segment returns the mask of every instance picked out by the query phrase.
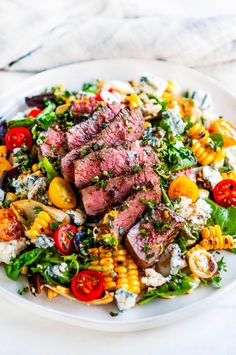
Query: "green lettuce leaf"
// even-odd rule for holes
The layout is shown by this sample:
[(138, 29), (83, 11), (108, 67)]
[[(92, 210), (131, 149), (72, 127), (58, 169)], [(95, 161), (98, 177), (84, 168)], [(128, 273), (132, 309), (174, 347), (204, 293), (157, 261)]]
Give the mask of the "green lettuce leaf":
[(235, 235), (236, 233), (236, 207), (230, 206), (232, 207), (225, 208), (220, 206), (213, 201), (209, 199), (206, 199), (206, 202), (210, 205), (212, 209), (212, 213), (210, 219), (208, 220), (208, 224), (212, 224), (212, 223), (220, 225), (224, 233), (224, 234)]

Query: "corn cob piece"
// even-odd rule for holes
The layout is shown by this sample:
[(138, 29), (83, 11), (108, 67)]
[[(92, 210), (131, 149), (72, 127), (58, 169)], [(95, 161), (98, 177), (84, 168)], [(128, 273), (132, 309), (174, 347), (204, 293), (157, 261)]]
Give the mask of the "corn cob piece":
[(201, 246), (207, 250), (214, 250), (233, 249), (234, 247), (234, 242), (233, 237), (228, 235), (224, 236), (220, 235), (222, 236), (216, 237), (212, 237), (203, 239), (200, 243)]
[(203, 125), (199, 122), (197, 122), (189, 129), (188, 134), (192, 139), (192, 150), (194, 153), (198, 161), (201, 165), (208, 165), (215, 161), (220, 161), (224, 158), (226, 153), (224, 148), (219, 148), (215, 151), (216, 150), (211, 149), (210, 145), (212, 140), (211, 140), (209, 131), (204, 128)]
[(26, 234), (29, 238), (35, 238), (39, 235), (43, 233), (46, 234), (46, 231), (49, 226), (49, 224), (51, 221), (52, 220), (48, 213), (44, 211), (40, 211), (39, 215), (36, 218), (33, 223), (30, 229), (30, 230), (27, 231)]
[(216, 225), (212, 226), (206, 227), (201, 230), (201, 234), (203, 239), (210, 238), (216, 238), (214, 237), (220, 238), (222, 235), (222, 231), (220, 226), (219, 225)]
[(134, 261), (131, 257), (123, 247), (119, 247), (115, 250), (110, 249), (106, 249), (102, 247), (97, 248), (91, 248), (89, 251), (91, 255), (95, 257), (95, 260), (90, 262), (91, 265), (95, 266), (99, 265), (108, 267), (108, 271), (101, 272), (104, 278), (105, 286), (105, 290), (110, 291), (114, 291), (122, 287), (128, 291), (139, 294), (141, 285), (140, 280), (138, 268)]

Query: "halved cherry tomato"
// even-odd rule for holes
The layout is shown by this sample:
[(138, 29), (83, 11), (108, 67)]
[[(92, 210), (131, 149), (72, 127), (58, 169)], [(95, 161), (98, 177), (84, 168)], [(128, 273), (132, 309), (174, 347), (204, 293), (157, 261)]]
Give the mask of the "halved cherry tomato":
[(64, 254), (68, 254), (71, 252), (73, 244), (73, 239), (77, 231), (77, 229), (75, 226), (71, 225), (62, 225), (54, 232), (53, 237), (55, 243), (55, 247), (59, 250), (58, 251)]
[(99, 298), (103, 295), (104, 291), (104, 280), (102, 275), (101, 272), (94, 270), (85, 270), (80, 272), (72, 279), (71, 284), (71, 289), (74, 295), (77, 299), (81, 301), (88, 302)]
[(33, 139), (31, 134), (29, 130), (23, 127), (14, 127), (16, 128), (11, 128), (6, 134), (5, 138), (5, 142), (8, 150), (11, 152), (17, 147), (21, 147), (24, 143), (30, 150), (32, 147), (33, 143)]
[(71, 209), (75, 207), (76, 207), (76, 198), (74, 193), (69, 183), (64, 180), (63, 178), (59, 177), (55, 177), (51, 182), (50, 184), (48, 194), (49, 192), (49, 198), (53, 204), (57, 207), (64, 209)]
[(8, 170), (12, 169), (12, 166), (6, 158), (2, 157), (0, 157), (0, 178), (1, 178), (4, 171), (8, 171)]
[(236, 181), (230, 179), (226, 179), (221, 181), (214, 187), (213, 191), (213, 195), (216, 202), (217, 203), (221, 206), (226, 207), (232, 206), (236, 206)]
[(31, 117), (36, 118), (42, 111), (42, 110), (36, 107), (32, 109), (27, 115), (27, 117)]
[(219, 119), (217, 120), (212, 122), (211, 126), (210, 127), (210, 132), (213, 132), (221, 134), (224, 142), (224, 147), (227, 147), (232, 146), (236, 144), (236, 130), (234, 126), (228, 121), (224, 119)]
[(185, 176), (179, 176), (173, 180), (170, 185), (168, 190), (168, 194), (169, 198), (173, 199), (182, 196), (188, 197), (189, 198), (193, 200), (191, 201), (196, 201), (198, 197), (199, 193), (198, 187), (195, 183)]
[(203, 249), (199, 249), (197, 250), (193, 251), (189, 258), (189, 267), (193, 274), (200, 278), (207, 279), (211, 278), (218, 270), (218, 269), (217, 263), (214, 258), (210, 253)]

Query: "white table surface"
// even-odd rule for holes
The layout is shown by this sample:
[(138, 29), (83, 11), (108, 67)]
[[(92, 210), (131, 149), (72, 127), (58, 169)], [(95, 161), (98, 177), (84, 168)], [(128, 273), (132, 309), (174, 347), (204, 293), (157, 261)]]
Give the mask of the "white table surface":
[[(147, 355), (151, 354), (182, 355), (190, 353), (191, 355), (200, 354), (232, 355), (236, 353), (235, 331), (236, 327), (236, 288), (229, 293), (225, 294), (206, 311), (173, 325), (141, 332), (125, 333), (107, 333), (88, 330), (56, 322), (34, 315), (3, 299), (0, 302), (0, 354), (48, 355), (95, 354), (120, 354), (124, 355), (132, 353), (136, 355), (143, 354)], [(213, 68), (201, 68), (201, 70), (215, 78), (236, 94), (236, 83), (235, 79), (236, 69), (235, 65), (223, 65)], [(0, 72), (0, 94), (25, 79), (30, 74)]]

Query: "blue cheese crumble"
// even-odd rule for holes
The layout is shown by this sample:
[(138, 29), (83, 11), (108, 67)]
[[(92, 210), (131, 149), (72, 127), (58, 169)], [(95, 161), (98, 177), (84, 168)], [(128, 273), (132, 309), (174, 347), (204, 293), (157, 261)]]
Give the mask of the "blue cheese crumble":
[(36, 239), (36, 243), (35, 244), (37, 248), (46, 249), (54, 246), (54, 242), (53, 238), (47, 236), (43, 234), (39, 235)]
[(51, 266), (47, 266), (45, 270), (45, 271), (49, 276), (53, 278), (64, 277), (64, 274), (67, 270), (68, 272), (68, 265), (64, 262), (62, 263), (57, 265)]
[(145, 274), (146, 276), (141, 278), (142, 283), (149, 287), (155, 288), (160, 286), (166, 283), (168, 279), (161, 274), (154, 270), (155, 269), (149, 268), (147, 269), (145, 269)]
[(22, 239), (9, 241), (10, 242), (0, 242), (0, 262), (5, 262), (3, 263), (9, 264), (9, 263), (11, 259), (16, 257), (20, 252), (26, 248), (27, 244), (26, 245), (26, 241), (23, 237)]
[(45, 203), (49, 202), (48, 201), (47, 192), (46, 194), (47, 188), (47, 183), (45, 178), (43, 177), (37, 177), (37, 176), (32, 174), (32, 175), (29, 174), (25, 175), (21, 174), (17, 179), (13, 179), (12, 185), (15, 189), (15, 193), (22, 199), (33, 199), (40, 202)]
[(123, 312), (128, 310), (134, 307), (136, 303), (136, 301), (137, 295), (124, 289), (125, 288), (121, 288), (115, 291), (115, 298), (117, 306), (120, 312)]

